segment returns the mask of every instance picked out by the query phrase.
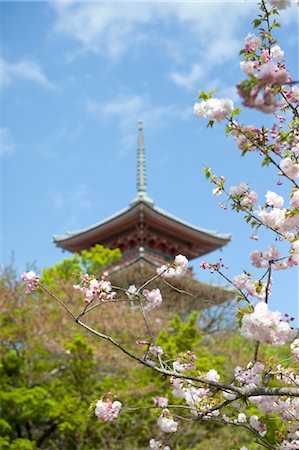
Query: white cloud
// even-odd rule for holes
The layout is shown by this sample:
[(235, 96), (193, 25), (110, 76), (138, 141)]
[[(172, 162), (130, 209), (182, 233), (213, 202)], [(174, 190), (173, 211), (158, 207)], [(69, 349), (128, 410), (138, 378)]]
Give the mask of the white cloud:
[(105, 51), (113, 58), (118, 56), (127, 50), (130, 43), (132, 44), (136, 37), (135, 32), (136, 25), (150, 22), (152, 18), (151, 7), (147, 4), (138, 4), (122, 2), (114, 3), (68, 3), (56, 2), (50, 5), (54, 8), (57, 15), (57, 20), (54, 26), (54, 30), (60, 33), (68, 35), (77, 40), (81, 45), (87, 49), (95, 51)]
[(200, 2), (148, 2), (137, 1), (133, 2), (117, 2), (117, 8), (115, 2), (107, 3), (100, 2), (86, 3), (70, 3), (56, 2), (51, 4), (56, 13), (55, 31), (70, 36), (79, 42), (84, 48), (99, 52), (103, 51), (114, 57), (121, 55), (131, 47), (137, 39), (143, 25), (154, 24), (160, 19), (165, 20), (174, 19), (177, 23), (187, 25), (190, 35), (194, 35), (199, 41), (206, 44), (206, 51), (209, 52), (210, 45), (220, 41), (224, 49), (229, 50), (230, 39), (234, 34), (236, 28), (240, 23), (240, 19), (247, 16), (256, 7), (255, 3), (217, 2), (212, 1)]
[[(174, 63), (180, 64), (179, 68), (173, 69), (170, 77), (177, 85), (190, 89), (194, 87), (203, 76), (208, 77), (214, 67), (227, 63), (237, 55), (243, 39), (249, 30), (244, 30), (244, 19), (249, 26), (258, 10), (257, 2), (241, 0), (233, 1), (222, 0), (218, 1), (211, 0), (191, 2), (190, 1), (170, 2), (153, 1), (145, 2), (140, 0), (133, 2), (120, 1), (107, 3), (103, 2), (84, 3), (72, 2), (53, 2), (51, 5), (56, 14), (56, 20), (54, 26), (55, 31), (75, 39), (83, 49), (106, 54), (115, 59), (137, 47), (146, 38), (145, 26), (157, 26), (158, 21), (163, 21), (167, 24), (172, 23), (176, 26), (184, 28), (184, 35), (187, 39), (185, 47), (180, 41), (180, 37), (174, 37), (171, 45), (162, 35), (158, 37), (160, 46), (164, 46), (171, 56), (175, 55)], [(294, 19), (294, 12), (292, 8), (282, 12), (281, 21), (287, 23)], [(149, 40), (153, 34), (148, 33)], [(193, 64), (189, 65), (192, 57)]]
[(3, 59), (0, 59), (0, 84), (8, 84), (15, 79), (23, 79), (32, 81), (42, 85), (47, 88), (53, 88), (54, 84), (50, 82), (43, 72), (41, 68), (38, 63), (30, 59), (25, 59), (25, 58), (15, 63), (8, 62)]
[(12, 138), (10, 130), (7, 128), (0, 128), (0, 156), (13, 154), (15, 150), (15, 145)]
[(174, 83), (180, 86), (184, 87), (188, 89), (193, 89), (195, 84), (198, 83), (205, 73), (201, 64), (193, 64), (191, 67), (190, 71), (186, 73), (172, 72), (170, 75), (170, 77)]
[(92, 100), (87, 102), (87, 111), (102, 121), (116, 118), (119, 125), (122, 136), (121, 149), (118, 156), (122, 156), (135, 147), (136, 136), (136, 132), (138, 120), (143, 119), (147, 132), (151, 132), (156, 131), (167, 125), (168, 122), (175, 118), (185, 120), (192, 116), (192, 108), (188, 107), (180, 110), (174, 105), (154, 105), (148, 96), (144, 95), (143, 96), (134, 94), (130, 95), (120, 94), (119, 96), (105, 103), (98, 103)]

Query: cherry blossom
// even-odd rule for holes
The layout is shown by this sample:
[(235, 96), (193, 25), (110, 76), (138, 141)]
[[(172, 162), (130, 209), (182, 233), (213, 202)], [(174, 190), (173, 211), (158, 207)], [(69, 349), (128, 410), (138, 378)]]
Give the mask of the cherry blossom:
[(38, 286), (40, 278), (39, 274), (38, 276), (34, 271), (27, 271), (29, 272), (24, 272), (21, 274), (21, 278), (26, 284), (27, 289), (26, 289), (25, 293), (28, 294), (29, 294), (35, 291)]
[(275, 347), (283, 345), (295, 338), (297, 331), (291, 328), (289, 324), (281, 319), (281, 313), (277, 311), (273, 312), (269, 310), (268, 305), (264, 302), (260, 302), (255, 306), (253, 314), (245, 314), (242, 321), (242, 325), (240, 330), (240, 334), (249, 340), (256, 340), (273, 345)]
[(152, 438), (149, 442), (150, 449), (155, 450), (170, 450), (170, 447), (168, 446), (163, 446), (163, 445), (162, 441), (153, 439)]
[(255, 68), (256, 64), (254, 61), (244, 61), (240, 62), (240, 67), (243, 72), (247, 74), (248, 74), (252, 73)]
[(246, 36), (245, 41), (245, 50), (248, 52), (256, 51), (260, 46), (262, 42), (261, 38), (251, 33), (250, 33)]
[(268, 0), (268, 1), (270, 4), (278, 9), (285, 9), (292, 5), (290, 0)]
[(113, 422), (118, 416), (122, 406), (122, 403), (118, 401), (113, 402), (109, 399), (105, 400), (107, 401), (100, 400), (96, 403), (96, 407), (94, 413), (99, 419), (105, 422)]
[(249, 420), (249, 422), (253, 429), (254, 429), (257, 431), (263, 436), (265, 435), (267, 431), (267, 425), (259, 421), (258, 416), (254, 415), (252, 415)]
[(246, 414), (242, 413), (239, 413), (238, 415), (237, 422), (240, 423), (246, 423), (247, 421), (247, 419)]
[(175, 422), (170, 413), (168, 409), (164, 409), (158, 419), (157, 423), (161, 430), (162, 431), (166, 433), (173, 433), (177, 431), (178, 426), (178, 422)]
[(147, 302), (144, 308), (145, 311), (149, 311), (157, 307), (159, 307), (163, 300), (160, 289), (156, 288), (150, 291), (146, 289), (143, 290), (142, 293), (146, 299), (148, 301)]
[(250, 258), (253, 266), (257, 268), (267, 268), (269, 267), (269, 263), (276, 260), (280, 258), (280, 253), (278, 249), (275, 245), (271, 245), (268, 249), (268, 250), (264, 252), (260, 252), (259, 250), (255, 250), (250, 254)]
[(158, 396), (154, 398), (154, 402), (156, 407), (165, 408), (167, 408), (168, 404), (168, 399), (165, 397), (160, 397)]
[(275, 58), (276, 59), (281, 59), (284, 55), (284, 51), (282, 51), (279, 45), (275, 45), (271, 47), (270, 52), (271, 57)]
[(156, 357), (161, 356), (164, 352), (163, 348), (160, 346), (156, 346), (158, 345), (151, 344), (149, 347), (149, 352), (153, 354)]
[(259, 76), (261, 80), (268, 84), (273, 84), (282, 85), (286, 83), (289, 79), (289, 75), (287, 71), (284, 69), (279, 68), (278, 66), (273, 63), (273, 61), (268, 61), (260, 67), (259, 72)]
[(299, 164), (294, 162), (290, 157), (285, 157), (280, 163), (280, 168), (289, 178), (294, 179), (298, 178), (299, 176)]
[(277, 208), (281, 208), (283, 206), (284, 202), (284, 198), (281, 196), (280, 196), (274, 192), (270, 191), (267, 191), (266, 196), (266, 202), (268, 206), (272, 206)]
[(299, 340), (298, 338), (294, 340), (290, 346), (290, 348), (293, 354), (295, 354), (297, 362), (299, 362)]
[(258, 362), (257, 361), (254, 365), (250, 362), (247, 366), (246, 370), (239, 366), (236, 367), (234, 371), (235, 378), (241, 385), (245, 385), (253, 387), (260, 384), (262, 380), (262, 373), (264, 369), (264, 365)]
[(137, 294), (137, 289), (135, 285), (133, 284), (134, 285), (130, 285), (126, 292), (126, 296), (127, 295), (129, 299), (133, 300), (135, 297), (136, 292)]
[(220, 376), (215, 369), (212, 369), (210, 370), (206, 373), (205, 378), (206, 379), (209, 381), (213, 381), (218, 382), (220, 378)]
[(112, 291), (111, 282), (106, 280), (108, 273), (104, 272), (100, 280), (98, 280), (87, 274), (81, 275), (80, 280), (80, 284), (76, 285), (73, 285), (73, 288), (83, 294), (85, 298), (85, 302), (88, 304), (97, 299), (102, 302), (112, 300), (116, 297), (116, 292)]
[(299, 90), (298, 86), (295, 85), (291, 87), (291, 88), (287, 93), (286, 91), (286, 96), (290, 102), (293, 102), (298, 103), (299, 101)]
[(172, 278), (181, 277), (185, 275), (188, 269), (188, 259), (183, 255), (177, 255), (174, 260), (173, 267), (168, 267), (165, 265), (160, 266), (162, 267), (157, 268), (156, 273), (162, 277), (165, 278)]
[(205, 100), (199, 103), (195, 103), (194, 108), (194, 114), (198, 117), (202, 117), (209, 118), (210, 120), (219, 122), (232, 113), (234, 109), (233, 101), (229, 99), (222, 99), (210, 98), (212, 99)]

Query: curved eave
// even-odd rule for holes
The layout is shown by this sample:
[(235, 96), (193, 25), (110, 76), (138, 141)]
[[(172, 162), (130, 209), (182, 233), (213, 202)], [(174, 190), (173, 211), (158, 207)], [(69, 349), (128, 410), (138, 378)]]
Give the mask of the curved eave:
[[(140, 219), (140, 214), (143, 213), (143, 220), (148, 223), (157, 230), (165, 231), (169, 234), (187, 242), (192, 242), (192, 245), (202, 246), (203, 245), (205, 249), (204, 253), (207, 253), (225, 245), (230, 241), (231, 237), (229, 234), (222, 234), (212, 231), (195, 227), (183, 221), (161, 209), (145, 201), (140, 201), (124, 209), (105, 220), (85, 229), (74, 232), (69, 232), (63, 235), (56, 235), (52, 237), (55, 245), (70, 251), (77, 251), (86, 247), (105, 241), (115, 234), (123, 232), (137, 224)], [(200, 256), (203, 252), (192, 257)]]

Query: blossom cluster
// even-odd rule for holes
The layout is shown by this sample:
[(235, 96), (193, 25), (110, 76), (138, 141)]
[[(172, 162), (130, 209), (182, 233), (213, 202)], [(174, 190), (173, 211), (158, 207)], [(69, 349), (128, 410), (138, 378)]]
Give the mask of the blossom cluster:
[(183, 372), (183, 371), (195, 369), (195, 362), (197, 358), (195, 354), (192, 352), (188, 351), (188, 352), (178, 355), (177, 359), (176, 360), (173, 364), (173, 369), (177, 372)]
[(216, 122), (222, 121), (225, 117), (230, 116), (234, 109), (233, 101), (229, 99), (222, 99), (210, 98), (210, 99), (195, 103), (194, 108), (194, 114), (198, 117), (203, 117), (208, 118), (212, 121), (218, 121)]
[(264, 369), (264, 365), (262, 363), (258, 362), (257, 361), (254, 365), (250, 362), (247, 366), (246, 370), (239, 366), (236, 367), (234, 371), (235, 379), (241, 384), (239, 385), (244, 385), (252, 387), (254, 387), (258, 385), (262, 382), (262, 373)]
[(246, 289), (247, 293), (252, 296), (260, 300), (265, 298), (266, 294), (269, 296), (271, 293), (270, 287), (271, 285), (271, 278), (268, 287), (264, 280), (252, 280), (252, 275), (243, 272), (242, 274), (234, 276), (232, 280), (232, 284), (236, 287), (241, 290)]
[(116, 401), (112, 402), (110, 398), (106, 399), (108, 400), (102, 401), (104, 400), (99, 400), (97, 401), (94, 413), (101, 421), (108, 422), (113, 422), (118, 416), (122, 406), (122, 402)]
[(161, 430), (162, 431), (166, 433), (173, 433), (177, 431), (178, 426), (178, 422), (174, 421), (174, 420), (170, 412), (166, 407), (165, 409), (163, 409), (161, 414), (158, 419), (157, 423)]
[(275, 245), (271, 245), (266, 251), (262, 252), (258, 250), (254, 250), (250, 255), (251, 262), (254, 267), (259, 268), (268, 268), (270, 263), (272, 266), (275, 270), (280, 270), (288, 268), (288, 265), (286, 261), (280, 260), (280, 252)]
[(27, 294), (29, 294), (35, 291), (38, 286), (40, 278), (39, 274), (38, 276), (34, 271), (29, 271), (27, 272), (23, 272), (21, 275), (21, 277), (22, 281), (26, 283), (26, 288), (27, 288), (25, 292)]
[(80, 284), (76, 285), (73, 285), (73, 288), (83, 294), (85, 298), (85, 302), (88, 304), (97, 299), (102, 302), (112, 300), (116, 297), (116, 292), (112, 290), (111, 282), (106, 280), (108, 273), (104, 272), (100, 280), (98, 280), (90, 275), (86, 274), (81, 275), (80, 280)]
[(295, 338), (297, 331), (290, 326), (289, 323), (282, 320), (281, 313), (277, 311), (273, 312), (269, 310), (268, 305), (264, 302), (259, 302), (255, 307), (253, 313), (245, 314), (242, 321), (242, 325), (240, 331), (241, 335), (250, 341), (255, 340), (270, 344), (275, 347), (281, 346)]
[(160, 306), (163, 300), (160, 289), (156, 288), (155, 289), (149, 290), (145, 289), (142, 291), (143, 295), (147, 301), (147, 302), (143, 310), (147, 312), (155, 308)]
[(163, 265), (156, 270), (157, 275), (159, 275), (164, 278), (178, 278), (183, 276), (186, 274), (188, 267), (188, 260), (185, 256), (180, 254), (176, 256), (174, 260), (173, 267), (169, 267), (165, 265)]
[(298, 338), (293, 341), (293, 342), (290, 346), (291, 351), (295, 356), (298, 363), (299, 361), (299, 340)]
[[(188, 379), (180, 379), (175, 377), (171, 377), (170, 381), (173, 387), (172, 394), (177, 398), (184, 399), (189, 407), (191, 408), (191, 413), (196, 416), (202, 411), (208, 411), (211, 405), (205, 401), (212, 395), (212, 391), (207, 387), (196, 387), (192, 381)], [(211, 369), (205, 374), (204, 378), (209, 382), (213, 382), (218, 383), (220, 378), (218, 373), (215, 369)], [(212, 413), (207, 413), (207, 416), (216, 416), (220, 413), (215, 409)]]
[(170, 450), (170, 447), (168, 446), (164, 446), (162, 441), (153, 439), (152, 438), (149, 442), (150, 449), (155, 450)]

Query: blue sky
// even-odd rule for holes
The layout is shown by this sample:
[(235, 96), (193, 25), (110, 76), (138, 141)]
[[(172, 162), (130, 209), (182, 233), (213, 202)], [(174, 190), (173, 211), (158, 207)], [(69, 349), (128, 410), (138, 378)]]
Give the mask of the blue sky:
[[(219, 89), (218, 96), (231, 97), (238, 104), (234, 85), (244, 77), (239, 68), (239, 50), (257, 12), (256, 2), (122, 2), (99, 2), (1, 2), (1, 60), (0, 64), (1, 108), (0, 149), (1, 173), (1, 263), (8, 263), (13, 251), (17, 268), (20, 272), (32, 261), (40, 268), (56, 263), (65, 255), (52, 244), (52, 235), (86, 227), (106, 218), (129, 204), (136, 192), (136, 156), (138, 119), (143, 119), (147, 160), (148, 190), (157, 205), (180, 218), (197, 226), (233, 235), (233, 240), (221, 254), (229, 267), (228, 275), (240, 274), (243, 269), (250, 269), (247, 253), (256, 248), (265, 249), (270, 240), (255, 242), (249, 239), (250, 231), (238, 215), (220, 209), (201, 171), (205, 161), (216, 173), (225, 175), (232, 186), (246, 180), (258, 192), (262, 201), (267, 188), (283, 193), (284, 187), (276, 187), (276, 173), (271, 169), (260, 169), (259, 155), (251, 154), (244, 160), (231, 138), (225, 138), (222, 124), (208, 131), (205, 122), (192, 116), (192, 107), (199, 89)], [(293, 269), (275, 274), (272, 301), (273, 307), (298, 315), (298, 271)], [(295, 5), (290, 9), (282, 12), (280, 20), (284, 27), (276, 33), (294, 76), (298, 78), (298, 11)], [(268, 117), (249, 110), (244, 116), (245, 123), (269, 124)], [(199, 261), (191, 263), (200, 279), (217, 283), (220, 279), (198, 269)], [(217, 252), (206, 257), (208, 261), (217, 260)]]

